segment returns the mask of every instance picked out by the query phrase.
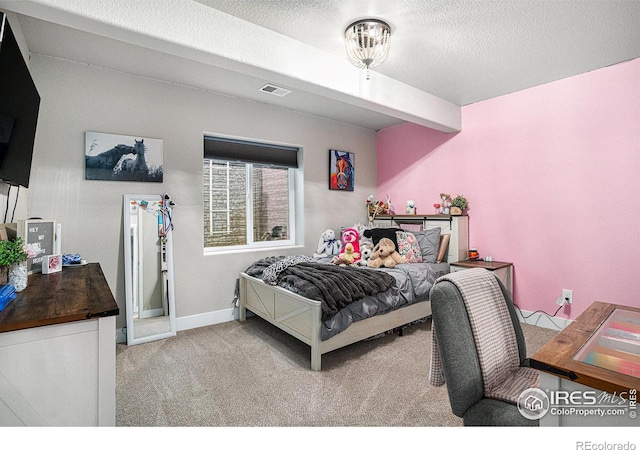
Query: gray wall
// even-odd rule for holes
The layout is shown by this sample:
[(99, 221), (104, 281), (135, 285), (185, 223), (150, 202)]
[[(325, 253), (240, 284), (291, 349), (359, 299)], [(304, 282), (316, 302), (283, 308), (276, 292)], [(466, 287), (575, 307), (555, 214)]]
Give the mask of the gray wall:
[[(41, 55), (31, 55), (30, 68), (42, 98), (26, 215), (55, 219), (62, 224), (62, 253), (80, 253), (87, 261), (100, 263), (121, 311), (117, 324), (118, 328), (125, 326), (123, 242), (123, 194), (159, 194), (169, 192), (178, 205), (174, 211), (174, 245), (176, 308), (179, 329), (231, 319), (231, 305), (237, 275), (254, 260), (274, 254), (313, 254), (323, 229), (352, 225), (366, 220), (364, 204), (368, 195), (376, 191), (376, 132), (284, 109)], [(203, 133), (221, 134), (298, 146), (302, 147), (304, 171), (302, 176), (304, 248), (211, 255), (203, 255), (202, 184)], [(164, 148), (164, 183), (148, 183), (89, 181), (84, 179), (84, 131), (93, 131), (163, 139)], [(355, 152), (356, 187), (354, 192), (328, 191), (328, 174), (329, 152), (331, 148)]]

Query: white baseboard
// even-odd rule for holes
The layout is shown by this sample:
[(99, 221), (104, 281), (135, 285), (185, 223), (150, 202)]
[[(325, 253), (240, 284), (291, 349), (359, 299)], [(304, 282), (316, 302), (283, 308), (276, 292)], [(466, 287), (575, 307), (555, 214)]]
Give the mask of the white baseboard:
[[(229, 308), (224, 310), (178, 318), (176, 320), (176, 331), (180, 331), (212, 325), (239, 319), (238, 308)], [(121, 327), (116, 330), (116, 343), (121, 344), (126, 343), (126, 335)]]
[(516, 314), (521, 322), (540, 327), (561, 331), (572, 322), (572, 320), (563, 318), (554, 317), (538, 312), (530, 312), (516, 308)]
[(239, 319), (238, 308), (227, 308), (229, 309), (207, 313), (177, 318), (176, 321), (176, 325), (177, 331), (181, 331), (200, 327), (212, 325), (229, 321), (235, 320)]

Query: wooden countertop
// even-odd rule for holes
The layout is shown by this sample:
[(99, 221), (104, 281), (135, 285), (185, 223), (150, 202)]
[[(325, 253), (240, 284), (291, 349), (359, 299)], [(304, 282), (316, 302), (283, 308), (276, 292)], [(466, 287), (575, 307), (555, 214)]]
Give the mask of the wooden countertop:
[(616, 308), (626, 310), (640, 312), (639, 308), (630, 307), (600, 302), (595, 302), (568, 326), (534, 355), (530, 359), (532, 367), (575, 382), (610, 393), (628, 392), (630, 388), (640, 389), (640, 378), (627, 375), (572, 359), (576, 353), (606, 319)]
[(101, 317), (119, 315), (119, 308), (109, 288), (99, 263), (91, 263), (81, 267), (65, 268), (60, 272), (46, 275), (39, 273), (30, 275), (27, 288), (17, 294), (16, 298), (11, 301), (0, 314), (0, 332), (13, 331), (47, 325), (58, 324)]
[(489, 262), (482, 260), (466, 260), (462, 261), (456, 261), (449, 264), (457, 267), (476, 268), (484, 268), (490, 270), (496, 270), (514, 265), (510, 262), (493, 261)]
[(466, 214), (461, 215), (439, 214), (379, 214), (375, 216), (375, 219), (392, 219), (396, 218), (401, 219), (413, 219), (417, 220), (432, 219), (449, 220), (454, 217), (458, 217), (467, 216)]

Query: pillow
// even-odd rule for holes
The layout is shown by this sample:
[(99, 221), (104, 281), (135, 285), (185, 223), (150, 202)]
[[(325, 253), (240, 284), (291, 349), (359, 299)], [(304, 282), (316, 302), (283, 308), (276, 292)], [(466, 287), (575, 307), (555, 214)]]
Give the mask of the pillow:
[(378, 244), (379, 240), (385, 237), (391, 239), (395, 246), (396, 250), (398, 250), (398, 244), (396, 234), (397, 231), (403, 231), (399, 228), (372, 228), (364, 231), (363, 235), (368, 238), (372, 239), (374, 246)]
[(428, 263), (432, 263), (436, 262), (440, 240), (441, 229), (437, 227), (431, 229), (415, 232), (413, 232), (418, 242), (422, 254), (423, 262)]
[(419, 263), (423, 262), (421, 250), (415, 235), (411, 232), (405, 231), (398, 231), (396, 233), (398, 245), (398, 253), (403, 257), (407, 263)]
[(450, 240), (450, 234), (444, 234), (440, 235), (440, 241), (439, 248), (436, 260), (437, 264), (438, 263), (442, 262), (447, 253), (448, 244)]

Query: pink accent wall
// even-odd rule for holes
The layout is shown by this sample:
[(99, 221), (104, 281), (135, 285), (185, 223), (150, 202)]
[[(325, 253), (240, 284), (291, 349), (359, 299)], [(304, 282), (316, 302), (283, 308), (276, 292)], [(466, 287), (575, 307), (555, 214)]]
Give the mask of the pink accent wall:
[(514, 262), (514, 300), (523, 310), (556, 312), (555, 302), (564, 288), (573, 290), (574, 304), (561, 310), (556, 317), (574, 319), (595, 300), (640, 307), (640, 58), (624, 63), (474, 104), (462, 108), (462, 131), (456, 134), (446, 134), (412, 124), (401, 124), (378, 132), (378, 197), (391, 194), (391, 203), (403, 212), (406, 199), (415, 200), (418, 214), (431, 214), (441, 192), (464, 195), (469, 201), (470, 246), (477, 247), (482, 257), (490, 252), (495, 260)]

